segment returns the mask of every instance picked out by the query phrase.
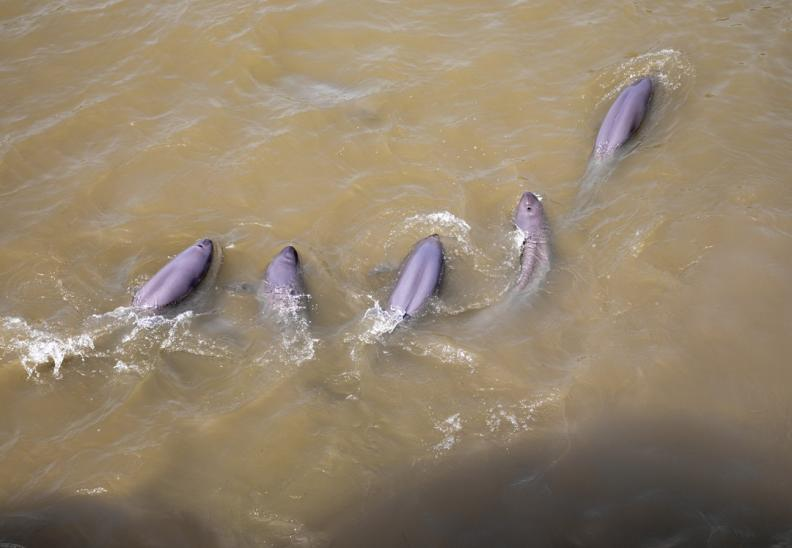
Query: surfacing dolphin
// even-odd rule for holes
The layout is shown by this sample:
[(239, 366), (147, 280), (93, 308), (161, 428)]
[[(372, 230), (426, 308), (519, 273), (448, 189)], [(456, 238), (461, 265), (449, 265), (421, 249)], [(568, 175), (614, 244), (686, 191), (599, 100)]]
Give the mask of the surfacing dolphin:
[(639, 128), (646, 114), (653, 92), (653, 83), (651, 77), (643, 77), (622, 90), (606, 115), (599, 130), (594, 147), (594, 154), (596, 158), (602, 159), (612, 156), (620, 147), (624, 145)]
[(520, 272), (514, 287), (519, 290), (523, 289), (535, 280), (539, 282), (549, 269), (550, 256), (549, 249), (549, 231), (542, 204), (536, 195), (531, 192), (524, 192), (517, 205), (514, 215), (514, 223), (522, 234), (523, 242), (521, 247)]
[(215, 252), (215, 244), (209, 239), (202, 239), (179, 254), (170, 261), (136, 292), (132, 302), (133, 306), (151, 309), (161, 309), (178, 303), (183, 300), (202, 282), (210, 268)]
[(272, 260), (267, 267), (263, 279), (259, 288), (258, 293), (270, 306), (275, 308), (290, 304), (300, 305), (299, 299), (305, 296), (306, 292), (298, 253), (294, 247), (289, 245), (283, 248)]
[(439, 288), (444, 268), (444, 251), (438, 235), (434, 234), (417, 242), (402, 263), (399, 272), (398, 278), (389, 299), (389, 309), (407, 318), (413, 316), (422, 309), (428, 300)]

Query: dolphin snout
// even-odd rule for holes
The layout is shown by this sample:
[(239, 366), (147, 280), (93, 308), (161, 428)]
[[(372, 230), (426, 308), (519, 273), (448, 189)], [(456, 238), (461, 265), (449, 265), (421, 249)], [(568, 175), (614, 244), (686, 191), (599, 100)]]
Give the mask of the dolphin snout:
[(286, 259), (294, 262), (298, 262), (298, 254), (296, 250), (293, 246), (289, 245), (289, 246), (284, 247), (282, 251), (280, 252), (280, 256)]

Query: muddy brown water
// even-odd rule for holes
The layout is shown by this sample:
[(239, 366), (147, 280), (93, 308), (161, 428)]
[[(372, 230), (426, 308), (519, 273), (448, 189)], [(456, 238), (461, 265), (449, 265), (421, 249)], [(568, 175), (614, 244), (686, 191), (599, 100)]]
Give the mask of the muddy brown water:
[[(155, 2), (62, 0), (0, 4), (0, 544), (30, 546), (792, 546), (792, 153), (792, 8), (788, 2), (406, 2), (298, 1)], [(171, 256), (204, 235), (220, 242), (225, 253), (219, 273), (193, 300), (161, 317), (129, 310), (131, 294)], [(414, 241), (439, 232), (449, 255), (443, 291), (424, 315), (386, 335), (380, 311), (400, 261)], [(542, 194), (553, 237), (553, 267), (535, 293), (514, 300), (504, 295), (518, 261), (509, 215), (524, 189)], [(300, 249), (311, 295), (310, 324), (281, 327), (263, 316), (256, 295), (243, 288), (258, 281), (269, 258), (288, 242)], [(621, 87), (643, 73), (659, 82), (651, 112), (633, 144), (614, 165), (591, 171), (587, 162), (599, 122)]]

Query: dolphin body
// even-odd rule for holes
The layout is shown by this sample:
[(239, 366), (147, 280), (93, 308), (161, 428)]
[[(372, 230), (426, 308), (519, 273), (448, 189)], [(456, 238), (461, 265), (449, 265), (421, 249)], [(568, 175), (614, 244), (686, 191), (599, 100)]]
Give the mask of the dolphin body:
[(306, 292), (299, 256), (295, 248), (289, 245), (283, 248), (272, 260), (268, 265), (257, 294), (264, 299), (271, 307), (276, 308), (282, 307), (292, 303), (299, 305), (299, 299), (305, 296)]
[(401, 265), (398, 277), (389, 299), (389, 309), (407, 318), (413, 316), (422, 309), (430, 297), (437, 292), (441, 281), (444, 268), (444, 251), (438, 235), (433, 234), (416, 243)]
[(180, 253), (169, 262), (138, 290), (133, 299), (132, 304), (137, 307), (158, 310), (179, 303), (192, 293), (195, 288), (202, 282), (210, 268), (215, 251), (215, 244), (209, 239), (202, 239)]
[(516, 289), (521, 290), (535, 280), (539, 281), (549, 268), (550, 259), (549, 246), (549, 231), (542, 204), (536, 195), (531, 192), (524, 192), (517, 205), (514, 215), (514, 223), (521, 233), (523, 238), (523, 242), (521, 247), (520, 270), (515, 286)]
[(622, 90), (610, 108), (601, 125), (594, 146), (594, 154), (596, 158), (604, 159), (611, 156), (633, 136), (640, 126), (647, 112), (653, 93), (653, 83), (651, 77), (643, 77)]

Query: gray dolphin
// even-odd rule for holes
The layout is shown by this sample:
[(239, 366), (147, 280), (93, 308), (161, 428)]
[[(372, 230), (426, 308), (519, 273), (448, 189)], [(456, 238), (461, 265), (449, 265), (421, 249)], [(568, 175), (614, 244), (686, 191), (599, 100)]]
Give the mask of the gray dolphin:
[(517, 205), (514, 215), (514, 223), (521, 232), (523, 238), (520, 261), (521, 265), (520, 272), (515, 287), (522, 290), (533, 280), (540, 280), (542, 275), (548, 270), (550, 257), (549, 248), (549, 231), (541, 201), (531, 192), (524, 192)]
[(268, 301), (271, 305), (288, 300), (293, 302), (297, 298), (304, 296), (306, 292), (298, 253), (293, 246), (286, 246), (276, 255), (268, 265), (258, 291), (259, 296)]
[(642, 78), (623, 89), (608, 111), (601, 125), (595, 142), (594, 151), (595, 156), (602, 158), (610, 156), (628, 140), (639, 128), (646, 114), (653, 92), (653, 83), (651, 77), (642, 77)]
[(414, 315), (424, 306), (427, 301), (439, 288), (444, 268), (444, 251), (438, 235), (433, 234), (416, 243), (401, 265), (397, 281), (389, 298), (389, 308), (393, 311), (400, 313), (406, 318)]
[(202, 239), (179, 254), (170, 261), (136, 292), (132, 302), (133, 306), (144, 308), (159, 309), (176, 304), (186, 298), (201, 282), (205, 277), (211, 265), (214, 254), (215, 244), (209, 239)]

